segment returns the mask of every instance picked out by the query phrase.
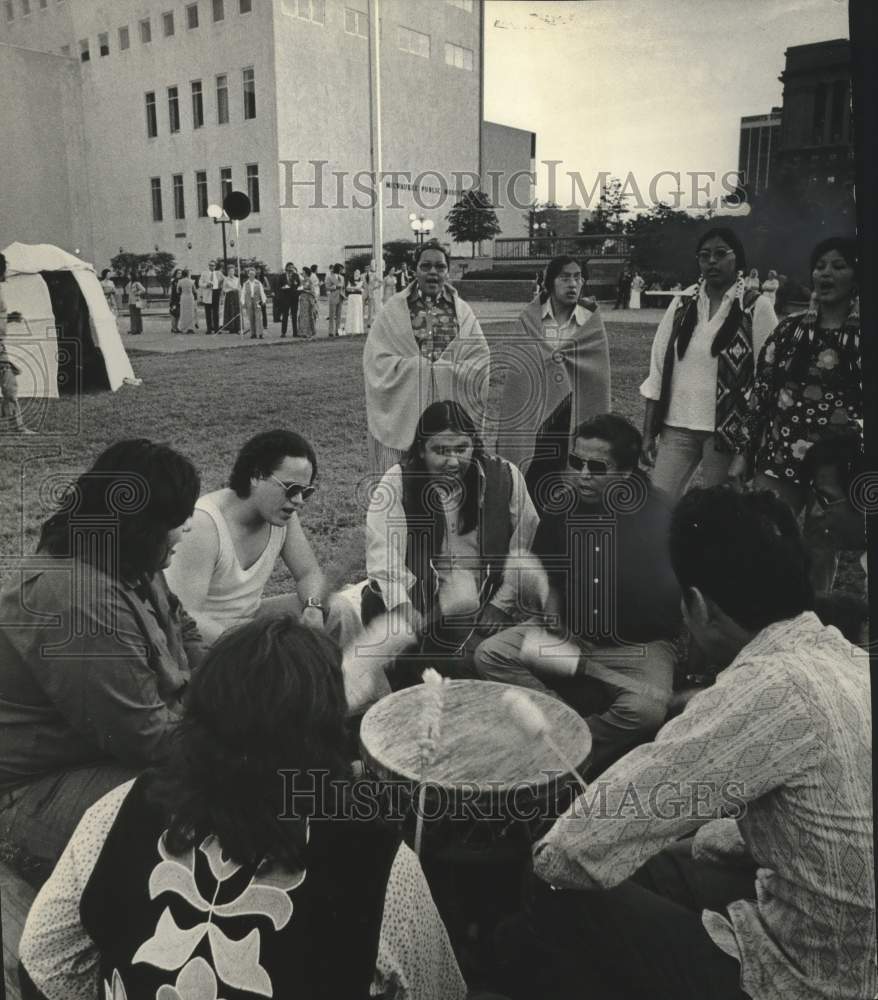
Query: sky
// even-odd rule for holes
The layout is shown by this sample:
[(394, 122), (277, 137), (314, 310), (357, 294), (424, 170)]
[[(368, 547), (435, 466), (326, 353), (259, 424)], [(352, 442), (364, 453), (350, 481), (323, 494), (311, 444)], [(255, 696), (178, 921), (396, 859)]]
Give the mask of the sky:
[[(602, 172), (633, 181), (646, 208), (653, 202), (649, 187), (661, 170), (682, 173), (680, 208), (694, 207), (690, 171), (710, 172), (717, 180), (701, 177), (696, 183), (712, 190), (694, 196), (699, 204), (722, 193), (721, 176), (737, 169), (740, 117), (766, 113), (781, 104), (784, 51), (790, 46), (849, 36), (847, 0), (497, 0), (487, 0), (485, 7), (485, 116), (488, 120), (537, 132), (537, 198), (582, 207)], [(677, 180), (666, 176), (653, 182), (653, 194), (672, 201)], [(587, 195), (575, 191), (566, 172), (579, 172)], [(550, 170), (538, 161), (562, 160), (554, 170), (557, 185), (550, 191)]]

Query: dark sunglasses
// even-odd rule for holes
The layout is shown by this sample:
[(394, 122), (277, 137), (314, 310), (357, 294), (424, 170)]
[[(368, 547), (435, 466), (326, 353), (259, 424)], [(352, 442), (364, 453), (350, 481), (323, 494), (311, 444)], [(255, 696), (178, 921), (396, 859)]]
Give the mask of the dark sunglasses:
[(568, 458), (568, 464), (570, 468), (577, 472), (581, 472), (585, 467), (591, 474), (600, 475), (608, 474), (609, 468), (606, 462), (599, 460), (587, 459), (585, 460), (571, 453)]
[(303, 501), (306, 501), (316, 493), (317, 486), (312, 485), (303, 486), (295, 483), (291, 484), (287, 484), (282, 481), (272, 474), (268, 476), (282, 488), (287, 499), (292, 500), (301, 495)]
[(835, 506), (846, 502), (848, 498), (847, 497), (835, 498), (831, 498), (820, 492), (814, 491), (814, 497), (820, 507), (824, 512)]

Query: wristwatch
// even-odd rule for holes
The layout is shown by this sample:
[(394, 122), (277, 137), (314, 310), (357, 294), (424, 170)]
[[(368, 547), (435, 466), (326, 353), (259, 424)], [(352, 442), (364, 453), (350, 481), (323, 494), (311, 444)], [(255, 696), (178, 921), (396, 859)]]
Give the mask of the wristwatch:
[(311, 597), (306, 600), (304, 606), (306, 608), (314, 608), (324, 611), (324, 607), (320, 598), (315, 597)]

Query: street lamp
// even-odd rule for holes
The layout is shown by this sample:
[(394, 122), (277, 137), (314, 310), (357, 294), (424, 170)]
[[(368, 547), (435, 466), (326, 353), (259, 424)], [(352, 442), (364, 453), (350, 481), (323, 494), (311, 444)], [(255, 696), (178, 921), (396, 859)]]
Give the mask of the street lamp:
[(410, 227), (415, 235), (416, 241), (419, 247), (423, 243), (425, 236), (432, 232), (435, 224), (433, 220), (425, 218), (414, 213), (409, 214)]
[(223, 258), (224, 272), (228, 269), (226, 235), (226, 226), (232, 224), (231, 220), (221, 206), (216, 204), (210, 204), (207, 209), (207, 214), (214, 224), (219, 224), (222, 228)]

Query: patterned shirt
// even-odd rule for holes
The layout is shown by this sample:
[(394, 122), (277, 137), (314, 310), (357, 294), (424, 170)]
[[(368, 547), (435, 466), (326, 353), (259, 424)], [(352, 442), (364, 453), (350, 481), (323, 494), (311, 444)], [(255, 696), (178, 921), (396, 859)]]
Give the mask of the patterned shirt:
[[(32, 980), (48, 1000), (92, 1000), (99, 995), (99, 958), (97, 950), (80, 922), (79, 902), (132, 781), (108, 793), (86, 812), (52, 874), (39, 893), (29, 913), (20, 946), (20, 957)], [(464, 1000), (467, 991), (441, 920), (436, 909), (417, 857), (404, 845), (399, 847), (387, 884), (372, 995), (386, 995), (398, 1000)]]
[(459, 329), (453, 293), (445, 285), (435, 300), (424, 296), (416, 281), (409, 292), (408, 301), (412, 330), (422, 355), (435, 361), (458, 335)]
[(825, 627), (810, 611), (790, 620), (774, 623), (758, 634), (719, 676), (715, 685), (692, 698), (684, 712), (661, 729), (654, 742), (635, 748), (574, 803), (536, 848), (535, 871), (553, 885), (586, 889), (609, 888), (629, 877), (658, 851), (700, 826), (693, 849), (696, 858), (709, 856), (712, 841), (721, 850), (730, 828), (758, 865), (753, 899), (732, 902), (726, 914), (705, 911), (701, 919), (715, 944), (742, 963), (741, 987), (755, 1000), (863, 1000), (876, 994), (875, 891), (873, 876), (871, 713), (868, 658), (833, 628)]

